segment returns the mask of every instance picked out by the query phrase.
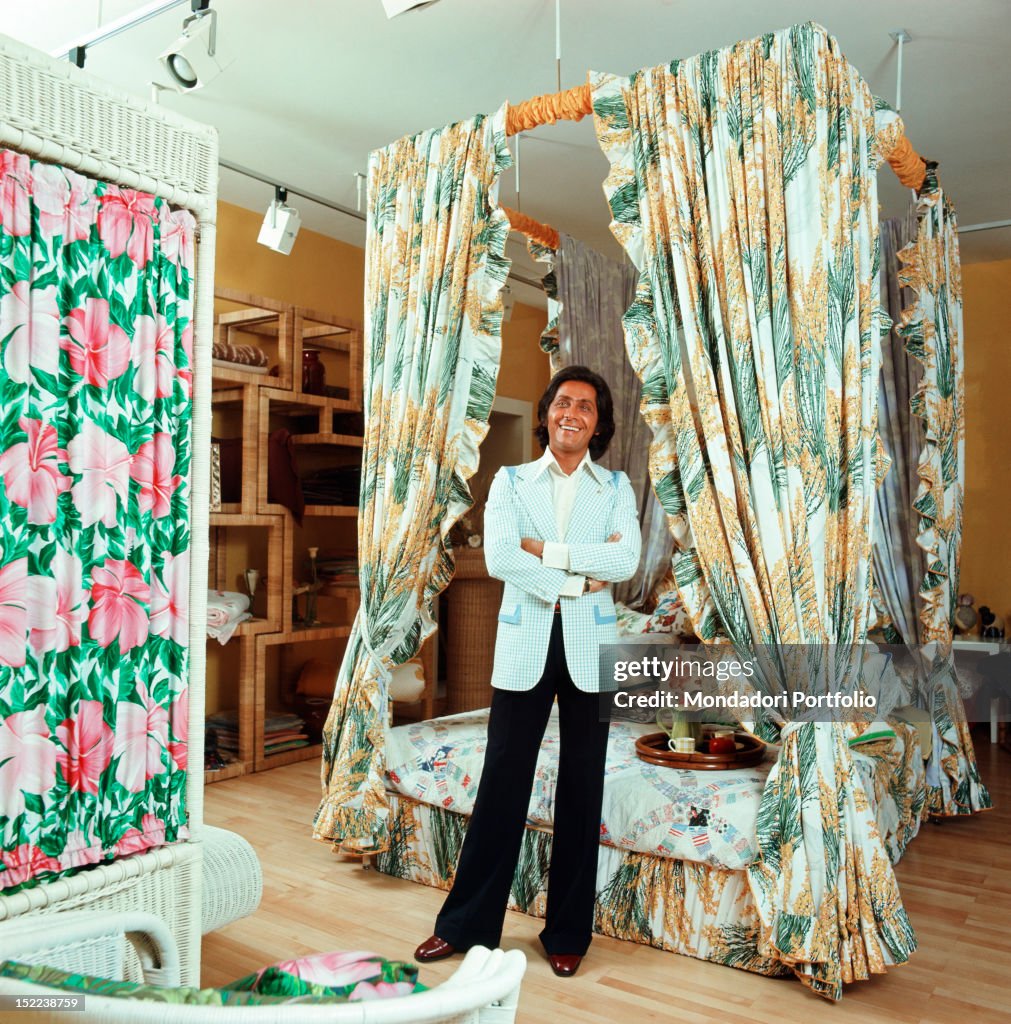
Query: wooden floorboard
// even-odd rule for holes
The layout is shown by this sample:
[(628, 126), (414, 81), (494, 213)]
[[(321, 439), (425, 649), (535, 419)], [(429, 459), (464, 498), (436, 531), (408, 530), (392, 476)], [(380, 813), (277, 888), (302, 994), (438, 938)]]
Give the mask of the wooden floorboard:
[[(984, 732), (975, 737), (981, 771), (997, 808), (977, 817), (924, 825), (896, 872), (920, 946), (910, 963), (869, 981), (847, 986), (842, 1002), (833, 1006), (812, 995), (797, 980), (768, 978), (614, 939), (597, 937), (577, 977), (562, 980), (552, 975), (536, 938), (542, 923), (517, 913), (509, 913), (502, 945), (523, 950), (528, 958), (518, 1021), (599, 1024), (628, 1020), (734, 1024), (832, 1020), (836, 1024), (977, 1024), (1008, 1024), (1011, 1011), (1011, 754), (989, 745)], [(311, 820), (319, 798), (319, 767), (313, 761), (214, 784), (206, 790), (206, 820), (244, 835), (256, 848), (264, 869), (264, 899), (257, 913), (203, 938), (203, 983), (215, 986), (279, 959), (330, 949), (371, 949), (393, 959), (409, 959), (416, 944), (430, 934), (443, 893), (362, 869), (311, 838)], [(459, 961), (455, 959), (422, 967), (421, 980), (434, 985), (450, 975)]]

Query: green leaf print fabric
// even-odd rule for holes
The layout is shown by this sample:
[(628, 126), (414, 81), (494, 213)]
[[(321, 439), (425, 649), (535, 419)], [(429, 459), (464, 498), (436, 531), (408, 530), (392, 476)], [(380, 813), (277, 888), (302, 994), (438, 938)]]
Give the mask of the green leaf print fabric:
[[(650, 473), (674, 538), (674, 579), (700, 639), (819, 652), (835, 686), (857, 684), (871, 603), (871, 548), (875, 487), (886, 465), (877, 432), (877, 386), (883, 318), (879, 310), (876, 111), (869, 89), (822, 27), (803, 24), (725, 48), (621, 77), (591, 74), (596, 133), (611, 167), (605, 186), (615, 235), (641, 273), (637, 298), (624, 317), (626, 350), (642, 382), (643, 412), (653, 432)], [(905, 961), (916, 946), (887, 853), (855, 773), (845, 731), (836, 723), (788, 724), (771, 716), (752, 724), (783, 747), (764, 790), (757, 828), (760, 856), (747, 870), (761, 922), (760, 953), (787, 966), (823, 997), (840, 998), (842, 985)], [(789, 670), (761, 681), (770, 692), (789, 688)]]
[(400, 997), (427, 990), (417, 981), (418, 969), (414, 964), (387, 960), (369, 952), (334, 952), (314, 954), (272, 965), (219, 988), (165, 987), (99, 978), (59, 970), (51, 967), (30, 965), (8, 961), (0, 964), (0, 976), (21, 981), (31, 985), (79, 993), (174, 1004), (217, 1006), (245, 1006), (279, 1004), (294, 1002), (301, 1004), (336, 1003)]
[(365, 284), (365, 434), (358, 532), (361, 602), (338, 676), (335, 695), (323, 734), (323, 798), (314, 822), (314, 837), (357, 851), (382, 849), (388, 844), (388, 803), (384, 790), (384, 743), (390, 670), (411, 658), (435, 628), (431, 603), (451, 580), (455, 566), (447, 533), (472, 502), (467, 482), (478, 467), (478, 446), (487, 432), (501, 355), (502, 289), (510, 264), (503, 254), (510, 225), (497, 202), (498, 176), (511, 160), (505, 141), (505, 110), (402, 139), (370, 155)]
[[(917, 465), (919, 486), (912, 506), (918, 518), (917, 542), (926, 555), (926, 571), (918, 592), (923, 641), (936, 644), (936, 655), (929, 671), (929, 703), (939, 742), (935, 753), (939, 769), (938, 784), (930, 787), (925, 812), (937, 815), (959, 815), (975, 813), (993, 806), (981, 779), (962, 700), (957, 688), (951, 650), (954, 615), (958, 595), (965, 481), (965, 415), (963, 306), (957, 219), (954, 206), (941, 187), (935, 165), (930, 165), (916, 201), (917, 237), (899, 252), (899, 283), (913, 290), (914, 302), (904, 310), (898, 330), (909, 354), (923, 365), (922, 379), (909, 407), (923, 421), (924, 439)], [(902, 129), (898, 116), (888, 111), (891, 130)]]

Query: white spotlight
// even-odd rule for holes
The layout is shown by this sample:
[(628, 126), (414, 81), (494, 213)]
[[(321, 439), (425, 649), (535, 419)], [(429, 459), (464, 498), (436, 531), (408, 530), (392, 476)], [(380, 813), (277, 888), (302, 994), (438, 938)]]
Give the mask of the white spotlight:
[(381, 0), (388, 19), (391, 19), (397, 16), (413, 9), (420, 9), (431, 5), (438, 0)]
[(298, 212), (286, 204), (287, 192), (284, 188), (275, 187), (275, 197), (267, 211), (257, 239), (258, 243), (287, 256), (291, 251), (300, 226), (300, 218)]
[(167, 71), (174, 88), (181, 92), (190, 91), (201, 88), (223, 71), (232, 62), (223, 60), (217, 45), (217, 13), (210, 9), (210, 0), (191, 0), (192, 15), (184, 21), (182, 35), (160, 55), (159, 59)]

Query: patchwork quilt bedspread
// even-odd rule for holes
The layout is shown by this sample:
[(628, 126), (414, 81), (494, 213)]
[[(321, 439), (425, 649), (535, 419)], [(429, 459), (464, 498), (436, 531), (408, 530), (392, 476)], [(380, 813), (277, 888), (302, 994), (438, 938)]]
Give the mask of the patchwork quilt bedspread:
[[(610, 725), (600, 843), (623, 849), (738, 871), (757, 858), (756, 818), (767, 776), (777, 752), (771, 747), (762, 763), (754, 768), (732, 771), (684, 771), (647, 764), (638, 758), (633, 745), (640, 734), (656, 731), (655, 726), (616, 722)], [(387, 788), (423, 803), (470, 815), (480, 779), (486, 742), (488, 709), (395, 727), (387, 736)], [(895, 860), (918, 825), (917, 787), (922, 790), (924, 773), (917, 754), (908, 748), (916, 734), (901, 732), (887, 751), (854, 754), (854, 762)], [(557, 708), (552, 713), (539, 756), (528, 813), (529, 826), (551, 828), (559, 743)]]

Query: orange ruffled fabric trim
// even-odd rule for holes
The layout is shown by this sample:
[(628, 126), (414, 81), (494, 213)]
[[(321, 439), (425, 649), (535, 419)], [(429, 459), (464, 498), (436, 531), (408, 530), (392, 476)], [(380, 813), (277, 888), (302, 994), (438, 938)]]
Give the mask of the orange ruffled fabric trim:
[(908, 139), (905, 135), (901, 135), (892, 151), (885, 156), (887, 160), (903, 186), (919, 191), (923, 185), (926, 175), (926, 163), (923, 158), (916, 153)]
[(539, 222), (519, 211), (503, 206), (502, 210), (506, 215), (513, 229), (523, 234), (533, 241), (554, 250), (558, 250), (560, 243), (559, 234), (554, 228)]
[(586, 115), (592, 113), (592, 100), (590, 87), (588, 83), (575, 88), (557, 93), (540, 95), (514, 106), (510, 105), (507, 110), (506, 123), (506, 135), (511, 136), (544, 124), (552, 124), (559, 120), (568, 120), (579, 121)]

